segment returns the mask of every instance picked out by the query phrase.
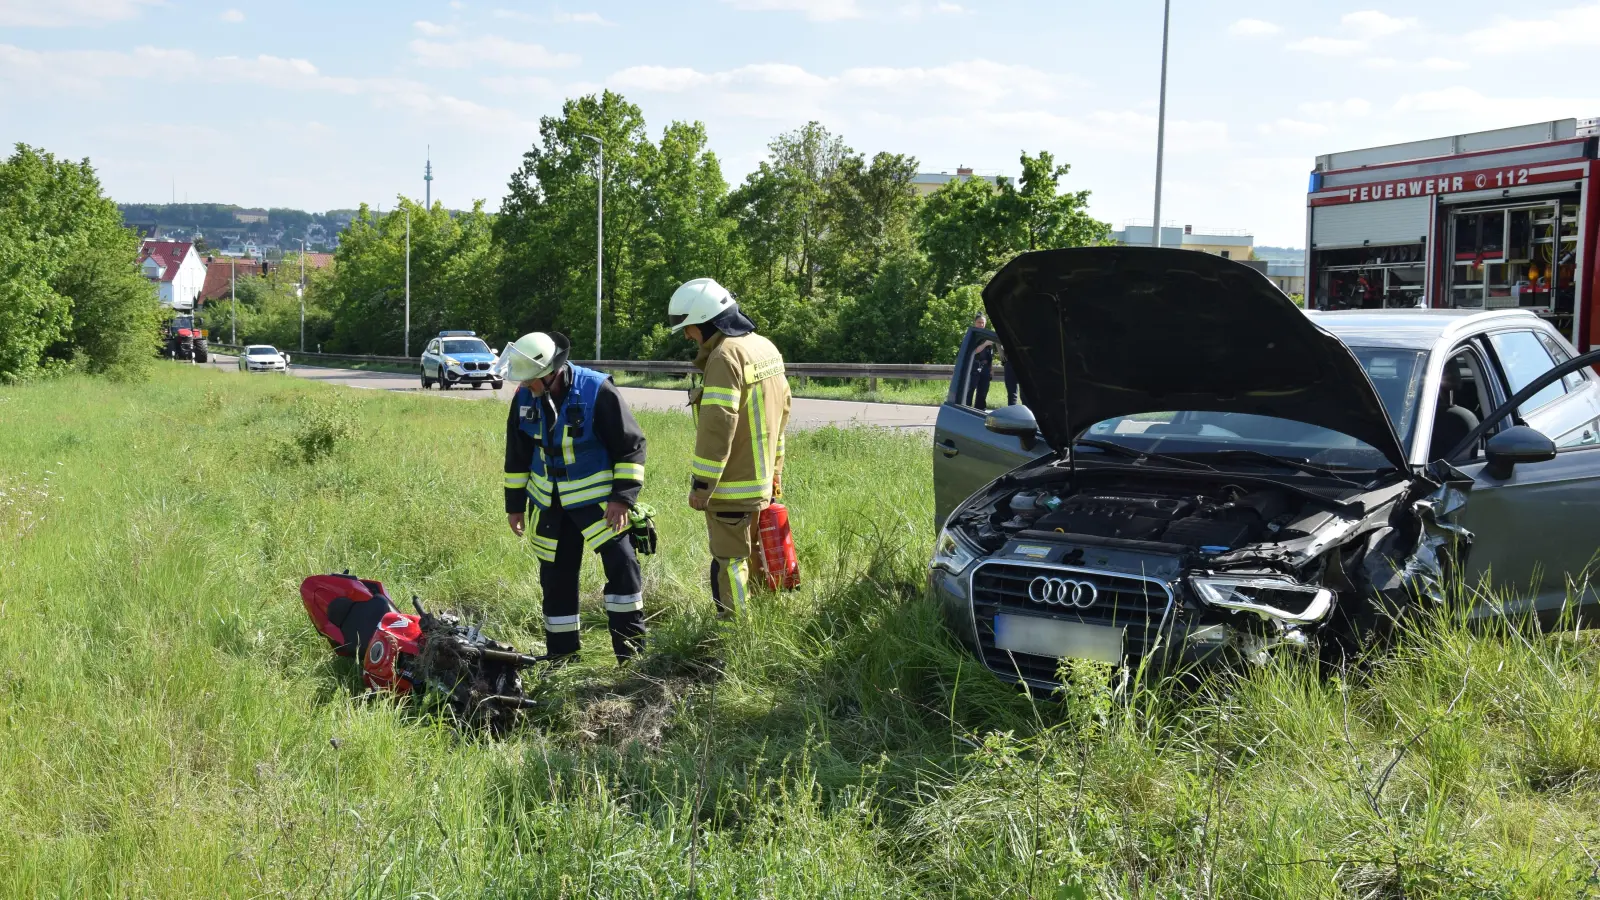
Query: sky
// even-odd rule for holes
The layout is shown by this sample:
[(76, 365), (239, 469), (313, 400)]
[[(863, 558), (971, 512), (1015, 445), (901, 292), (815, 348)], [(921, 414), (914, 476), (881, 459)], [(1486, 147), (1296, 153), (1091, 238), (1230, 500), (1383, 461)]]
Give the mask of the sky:
[[(0, 144), (25, 143), (95, 165), (110, 196), (125, 202), (216, 202), (322, 210), (423, 195), (423, 160), (432, 154), (434, 198), (456, 209), (482, 198), (495, 209), (543, 117), (559, 113), (563, 99), (610, 87), (640, 106), (654, 136), (672, 120), (702, 120), (730, 184), (757, 166), (773, 136), (817, 119), (860, 153), (906, 152), (928, 173), (970, 166), (983, 173), (1016, 175), (1020, 152), (1047, 150), (1072, 167), (1061, 188), (1091, 191), (1090, 211), (1114, 225), (1151, 221), (1153, 204), (1162, 12), (1160, 0), (676, 0), (669, 2), (503, 0), (196, 2), (185, 0), (0, 0)], [(1203, 229), (1248, 229), (1260, 244), (1303, 247), (1306, 180), (1318, 154), (1559, 118), (1600, 116), (1600, 2), (1480, 2), (1476, 0), (1362, 0), (1356, 3), (1177, 0), (1172, 15), (1162, 220)]]

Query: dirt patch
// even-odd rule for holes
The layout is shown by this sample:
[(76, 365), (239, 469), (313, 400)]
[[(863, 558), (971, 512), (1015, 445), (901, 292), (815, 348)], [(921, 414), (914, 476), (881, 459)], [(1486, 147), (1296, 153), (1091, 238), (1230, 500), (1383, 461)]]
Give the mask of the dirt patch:
[(637, 746), (650, 752), (659, 751), (674, 714), (683, 699), (702, 682), (686, 677), (653, 678), (640, 675), (618, 684), (581, 691), (575, 698), (578, 707), (577, 730), (586, 741), (609, 745), (621, 751)]

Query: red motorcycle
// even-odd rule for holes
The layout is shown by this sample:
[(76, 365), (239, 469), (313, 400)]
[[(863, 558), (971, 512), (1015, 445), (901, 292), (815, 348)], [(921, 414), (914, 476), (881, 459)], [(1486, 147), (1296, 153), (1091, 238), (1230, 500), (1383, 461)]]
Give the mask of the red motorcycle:
[(428, 613), (414, 596), (415, 614), (400, 612), (389, 598), (381, 582), (361, 579), (346, 573), (306, 577), (300, 588), (303, 603), (314, 625), (341, 657), (359, 657), (364, 681), (369, 689), (403, 695), (416, 694), (446, 705), (458, 721), (502, 734), (514, 724), (520, 711), (538, 705), (525, 695), (521, 672), (545, 658), (519, 653), (512, 647), (486, 637), (478, 626), (466, 625), (453, 613)]

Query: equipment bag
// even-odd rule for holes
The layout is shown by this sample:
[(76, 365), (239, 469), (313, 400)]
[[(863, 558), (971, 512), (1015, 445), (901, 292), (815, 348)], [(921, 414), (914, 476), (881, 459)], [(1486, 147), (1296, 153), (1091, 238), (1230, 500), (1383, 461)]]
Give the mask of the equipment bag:
[(646, 504), (639, 504), (630, 509), (630, 528), (628, 534), (638, 555), (653, 555), (656, 551), (658, 538), (653, 519), (653, 509)]
[(762, 554), (762, 567), (768, 589), (792, 591), (800, 587), (800, 573), (786, 506), (781, 503), (773, 502), (761, 511), (758, 518), (758, 531)]

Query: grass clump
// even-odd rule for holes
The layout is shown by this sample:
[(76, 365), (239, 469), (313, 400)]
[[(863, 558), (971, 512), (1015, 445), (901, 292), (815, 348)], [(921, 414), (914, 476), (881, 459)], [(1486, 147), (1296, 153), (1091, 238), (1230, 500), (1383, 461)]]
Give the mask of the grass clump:
[[(1600, 650), (1587, 634), (1543, 635), (1508, 626), (1476, 634), (1445, 614), (1357, 673), (1328, 680), (1289, 658), (1255, 670), (1119, 694), (1102, 668), (1068, 665), (1062, 697), (1029, 697), (999, 683), (952, 643), (921, 592), (931, 535), (931, 453), (924, 437), (830, 428), (792, 436), (786, 482), (806, 584), (800, 592), (756, 596), (744, 622), (718, 624), (706, 590), (702, 518), (678, 501), (693, 434), (686, 415), (639, 413), (651, 440), (645, 499), (657, 507), (662, 552), (644, 561), (652, 644), (637, 666), (618, 671), (610, 657), (597, 566), (584, 572), (584, 659), (534, 686), (547, 706), (505, 741), (463, 736), (406, 705), (363, 697), (354, 669), (314, 635), (295, 594), (302, 576), (346, 567), (437, 606), (467, 610), (520, 649), (540, 650), (537, 566), (505, 526), (499, 488), (503, 408), (165, 366), (143, 386), (97, 384), (92, 405), (79, 378), (0, 389), (0, 486), (13, 501), (0, 507), (0, 791), (0, 896), (573, 897), (1576, 897), (1600, 890), (1600, 745), (1594, 709)], [(318, 429), (338, 437), (310, 444), (332, 447), (308, 465), (298, 437)], [(290, 463), (264, 435), (283, 435), (300, 454)]]

